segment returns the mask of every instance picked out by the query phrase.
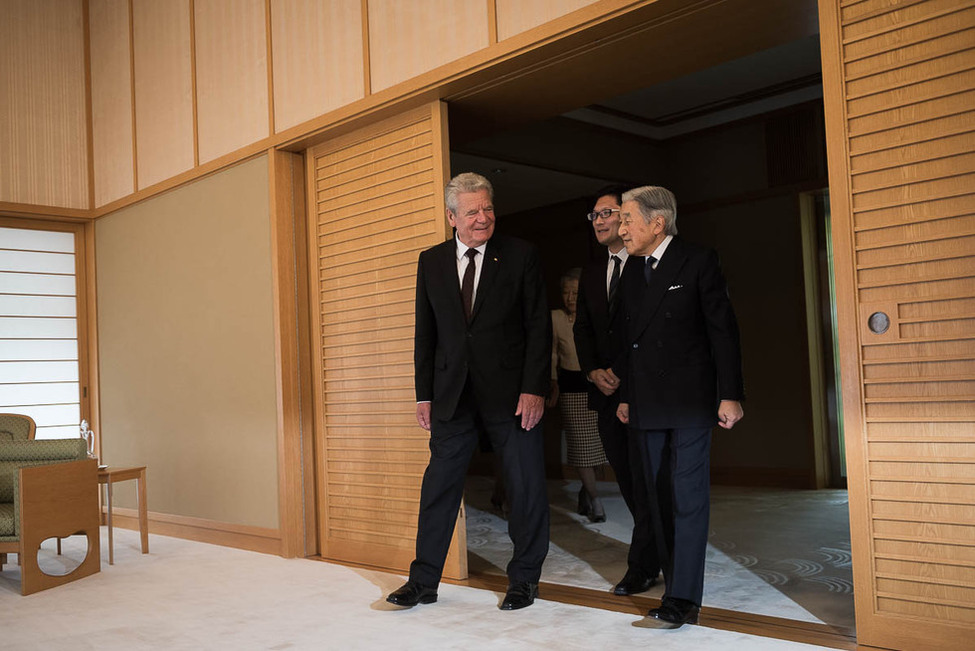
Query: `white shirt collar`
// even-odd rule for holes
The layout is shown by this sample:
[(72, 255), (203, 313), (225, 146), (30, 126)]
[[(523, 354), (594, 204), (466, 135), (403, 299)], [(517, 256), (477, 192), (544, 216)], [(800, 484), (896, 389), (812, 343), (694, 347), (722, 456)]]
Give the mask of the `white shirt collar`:
[[(455, 254), (458, 260), (460, 260), (465, 257), (467, 251), (470, 247), (461, 242), (455, 234), (455, 241), (457, 248)], [(483, 259), (485, 253), (487, 242), (475, 248)]]
[(629, 255), (624, 245), (618, 252), (614, 253), (610, 252), (608, 248), (607, 249), (609, 262), (612, 262), (612, 256), (615, 256), (620, 259), (621, 263), (621, 267), (624, 266), (629, 256)]
[(673, 239), (673, 235), (667, 235), (661, 243), (656, 248), (651, 255), (657, 260), (657, 264), (661, 260), (669, 244)]

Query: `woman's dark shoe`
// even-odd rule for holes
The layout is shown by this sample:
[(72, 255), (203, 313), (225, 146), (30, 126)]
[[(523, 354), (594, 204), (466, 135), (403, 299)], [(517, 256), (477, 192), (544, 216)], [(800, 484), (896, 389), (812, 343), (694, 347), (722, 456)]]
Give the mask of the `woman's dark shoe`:
[(580, 515), (589, 515), (591, 508), (591, 501), (589, 495), (584, 486), (579, 490), (577, 513)]
[(586, 515), (591, 522), (595, 523), (606, 522), (606, 517), (605, 512), (602, 504), (599, 498), (590, 498), (589, 509)]

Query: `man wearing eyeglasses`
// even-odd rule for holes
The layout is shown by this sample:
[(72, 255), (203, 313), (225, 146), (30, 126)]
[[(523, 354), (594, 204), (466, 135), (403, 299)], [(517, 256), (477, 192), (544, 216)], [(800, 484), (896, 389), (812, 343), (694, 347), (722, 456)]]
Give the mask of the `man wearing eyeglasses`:
[(597, 412), (600, 438), (607, 458), (616, 476), (621, 494), (634, 519), (635, 524), (627, 560), (628, 570), (613, 590), (614, 594), (623, 596), (645, 592), (655, 584), (660, 566), (653, 533), (648, 503), (635, 500), (627, 426), (618, 419), (616, 413), (619, 402), (619, 377), (611, 366), (622, 354), (623, 325), (619, 305), (619, 286), (621, 274), (629, 262), (641, 263), (639, 259), (631, 260), (619, 234), (621, 197), (626, 188), (622, 186), (607, 186), (596, 193), (588, 214), (597, 242), (606, 248), (606, 254), (584, 268), (579, 286), (574, 337), (581, 369), (590, 382), (588, 408)]
[(462, 497), (466, 471), (482, 430), (486, 432), (496, 453), (501, 457), (504, 481), (511, 504), (507, 527), (515, 550), (507, 568), (509, 587), (500, 609), (518, 610), (533, 604), (549, 541), (549, 512), (545, 482), (541, 419), (550, 381), (551, 327), (538, 251), (526, 241), (494, 234), (493, 188), (485, 177), (467, 172), (453, 178), (444, 189), (448, 221), (456, 230), (456, 236), (419, 254), (416, 285), (414, 355), (417, 422), (430, 433), (430, 460), (421, 487), (415, 559), (411, 565), (409, 582), (386, 597), (388, 602), (405, 607), (434, 603)]
[(638, 484), (652, 505), (666, 587), (660, 607), (652, 609), (640, 626), (672, 629), (697, 620), (702, 597), (709, 522), (709, 460), (712, 429), (716, 424), (730, 430), (743, 416), (741, 402), (744, 396), (738, 326), (716, 252), (677, 237), (675, 196), (660, 186), (644, 186), (623, 193), (619, 234), (631, 256), (642, 256), (641, 264), (628, 264), (621, 282), (626, 357), (622, 371), (618, 417), (628, 425), (635, 446), (634, 473), (644, 480)]

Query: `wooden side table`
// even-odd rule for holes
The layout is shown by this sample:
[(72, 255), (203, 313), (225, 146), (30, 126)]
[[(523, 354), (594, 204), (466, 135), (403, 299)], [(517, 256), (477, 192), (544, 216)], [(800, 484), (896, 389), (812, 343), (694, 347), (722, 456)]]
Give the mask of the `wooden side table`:
[(148, 555), (148, 524), (146, 490), (146, 467), (115, 467), (109, 466), (98, 470), (98, 482), (106, 486), (107, 502), (107, 517), (109, 564), (114, 564), (113, 551), (113, 484), (122, 481), (137, 480), (139, 523), (142, 553)]

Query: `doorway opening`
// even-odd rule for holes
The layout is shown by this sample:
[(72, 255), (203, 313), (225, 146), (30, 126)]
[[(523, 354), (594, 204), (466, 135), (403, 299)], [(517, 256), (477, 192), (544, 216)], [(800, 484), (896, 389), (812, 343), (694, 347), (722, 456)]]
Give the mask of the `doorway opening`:
[[(838, 415), (824, 126), (818, 35), (812, 34), (623, 94), (606, 93), (602, 99), (546, 118), (471, 136), (470, 124), (479, 110), (467, 103), (451, 109), (451, 172), (476, 171), (494, 183), (499, 232), (528, 239), (540, 249), (551, 309), (561, 305), (559, 278), (566, 270), (605, 255), (585, 218), (591, 195), (606, 184), (663, 185), (677, 194), (680, 236), (718, 250), (741, 328), (746, 388), (745, 418), (732, 432), (717, 431), (712, 442), (712, 521), (703, 606), (828, 626), (851, 637), (854, 625), (848, 511), (842, 441)], [(542, 581), (606, 592), (623, 576), (632, 522), (607, 466), (600, 477), (608, 515), (606, 523), (592, 523), (576, 512), (577, 475), (564, 463), (564, 442), (556, 409), (546, 415), (546, 463), (552, 509), (552, 546)], [(494, 472), (490, 455), (480, 455), (472, 462), (467, 503), (469, 566), (471, 574), (501, 575), (508, 555), (505, 523), (491, 505)], [(540, 85), (535, 90), (539, 96), (566, 91)], [(662, 585), (647, 594), (660, 597)]]

